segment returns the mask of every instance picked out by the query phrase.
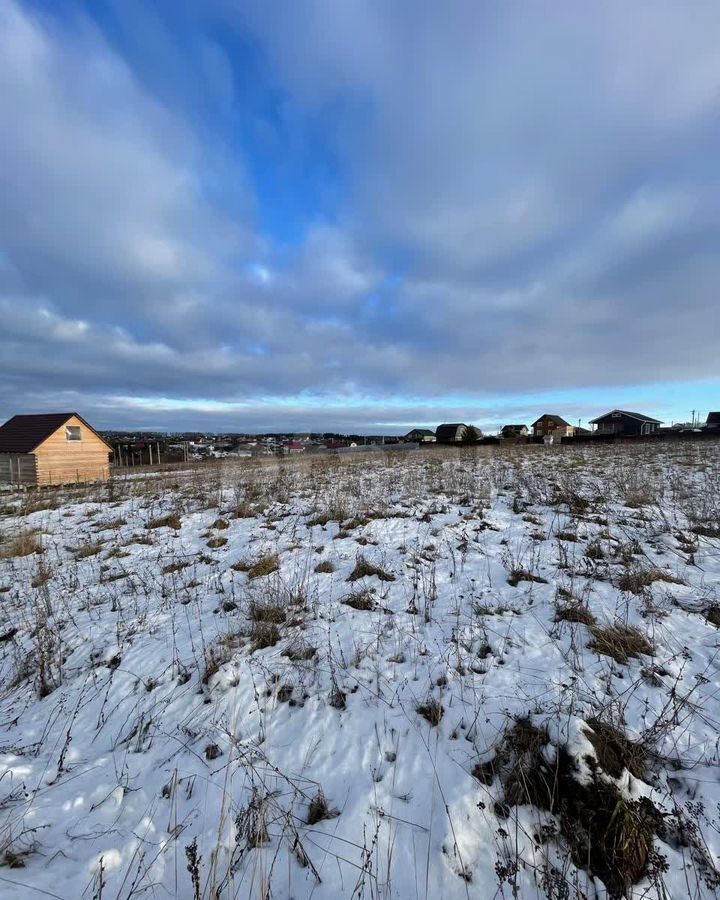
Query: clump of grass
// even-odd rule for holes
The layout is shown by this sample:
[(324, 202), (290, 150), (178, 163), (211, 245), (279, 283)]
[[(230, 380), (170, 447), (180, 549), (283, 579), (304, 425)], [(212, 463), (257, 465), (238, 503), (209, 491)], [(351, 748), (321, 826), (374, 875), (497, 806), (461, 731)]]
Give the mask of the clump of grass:
[(162, 570), (163, 574), (170, 574), (178, 572), (190, 566), (190, 562), (186, 561), (179, 560), (168, 564), (163, 567)]
[(373, 611), (376, 607), (376, 603), (370, 591), (361, 591), (347, 596), (341, 601), (343, 604), (360, 611)]
[(619, 624), (603, 627), (596, 625), (591, 627), (592, 640), (589, 647), (602, 655), (609, 656), (617, 662), (623, 664), (627, 663), (630, 658), (637, 658), (641, 655), (653, 655), (654, 649), (645, 636), (639, 629)]
[(77, 550), (74, 555), (76, 560), (80, 560), (94, 556), (98, 554), (104, 546), (102, 542), (93, 543), (87, 544)]
[(228, 543), (228, 539), (224, 537), (220, 536), (214, 536), (207, 541), (206, 546), (211, 549), (217, 549), (224, 546)]
[(708, 523), (696, 524), (691, 529), (694, 534), (705, 537), (714, 538), (720, 538), (720, 524), (709, 522)]
[(213, 523), (211, 527), (218, 530), (225, 530), (229, 528), (229, 523), (226, 519), (222, 518), (217, 518)]
[(385, 582), (391, 582), (395, 580), (395, 576), (389, 573), (380, 567), (375, 565), (361, 555), (357, 560), (353, 570), (346, 580), (349, 582), (353, 582), (361, 578), (375, 576)]
[(96, 530), (102, 531), (107, 530), (117, 530), (127, 524), (126, 519), (120, 517), (114, 519), (98, 523), (94, 526)]
[(589, 718), (587, 722), (588, 728), (584, 729), (586, 736), (594, 748), (597, 763), (603, 771), (615, 779), (620, 778), (626, 768), (636, 778), (641, 779), (645, 777), (647, 754), (644, 748), (640, 743), (632, 741), (611, 724), (596, 718)]
[(594, 561), (598, 561), (603, 559), (606, 556), (601, 543), (599, 540), (593, 540), (586, 546), (585, 553), (586, 558)]
[(273, 646), (278, 643), (281, 637), (280, 631), (276, 623), (264, 621), (254, 621), (250, 633), (253, 651)]
[(303, 640), (299, 640), (283, 650), (281, 655), (289, 659), (294, 662), (309, 661), (316, 657), (317, 649)]
[(222, 635), (217, 641), (206, 646), (204, 660), (205, 666), (202, 678), (202, 684), (208, 684), (210, 680), (220, 669), (225, 664), (230, 661), (235, 651), (241, 646), (242, 636), (239, 632), (233, 632)]
[(619, 590), (635, 594), (640, 594), (651, 585), (655, 582), (660, 581), (677, 584), (681, 584), (683, 582), (666, 571), (656, 568), (646, 568), (636, 567), (629, 569), (623, 573), (618, 583)]
[(166, 527), (176, 530), (180, 530), (182, 526), (182, 522), (180, 516), (176, 514), (170, 514), (165, 516), (152, 518), (147, 524), (146, 528), (151, 530)]
[(325, 573), (330, 574), (336, 571), (335, 565), (329, 560), (326, 560), (321, 562), (315, 567), (314, 572), (317, 573)]
[(706, 620), (716, 627), (720, 628), (720, 605), (716, 604), (712, 604), (704, 610), (703, 614)]
[(557, 609), (555, 617), (555, 622), (563, 621), (582, 624), (593, 627), (596, 623), (596, 618), (586, 606), (582, 605), (573, 605), (567, 604)]
[(513, 569), (508, 579), (508, 584), (514, 587), (516, 586), (521, 582), (531, 582), (535, 583), (548, 584), (548, 580), (538, 575), (534, 574), (522, 569)]
[(350, 531), (368, 524), (369, 520), (367, 517), (356, 516), (343, 523), (343, 529), (346, 531)]
[(315, 825), (321, 821), (334, 818), (339, 815), (339, 811), (331, 807), (321, 789), (317, 793), (308, 806), (307, 825)]
[(428, 697), (426, 701), (420, 704), (416, 708), (416, 712), (423, 717), (434, 726), (438, 726), (444, 717), (445, 711), (444, 706), (437, 700), (433, 697)]
[(18, 557), (23, 557), (42, 552), (42, 543), (36, 531), (24, 531), (11, 537), (3, 536), (0, 539), (0, 559), (10, 559)]
[(247, 569), (248, 575), (251, 579), (268, 575), (280, 569), (280, 560), (278, 554), (274, 554), (265, 554), (258, 559)]
[(257, 601), (253, 600), (250, 605), (248, 615), (251, 620), (255, 622), (264, 622), (268, 623), (281, 624), (285, 622), (287, 618), (287, 611), (284, 605), (278, 602), (268, 601)]
[(482, 782), (491, 783), (498, 776), (503, 788), (504, 802), (496, 805), (496, 812), (506, 817), (510, 807), (529, 803), (555, 814), (575, 865), (589, 871), (603, 881), (611, 897), (627, 896), (632, 886), (645, 876), (655, 836), (662, 827), (662, 815), (646, 797), (636, 802), (625, 798), (612, 778), (630, 766), (637, 772), (643, 763), (631, 744), (611, 727), (593, 720), (592, 731), (586, 731), (597, 755), (585, 759), (591, 764), (591, 779), (580, 781), (576, 762), (565, 745), (559, 748), (552, 763), (544, 751), (550, 740), (547, 731), (534, 725), (529, 719), (520, 719), (506, 733), (492, 761), (475, 766), (472, 774)]

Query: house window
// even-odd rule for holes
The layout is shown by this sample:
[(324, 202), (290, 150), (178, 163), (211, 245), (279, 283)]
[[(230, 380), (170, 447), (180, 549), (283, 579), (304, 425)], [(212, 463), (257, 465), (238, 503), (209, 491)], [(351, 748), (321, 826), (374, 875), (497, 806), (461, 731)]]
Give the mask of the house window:
[(69, 441), (81, 441), (81, 430), (80, 426), (66, 426), (66, 439)]

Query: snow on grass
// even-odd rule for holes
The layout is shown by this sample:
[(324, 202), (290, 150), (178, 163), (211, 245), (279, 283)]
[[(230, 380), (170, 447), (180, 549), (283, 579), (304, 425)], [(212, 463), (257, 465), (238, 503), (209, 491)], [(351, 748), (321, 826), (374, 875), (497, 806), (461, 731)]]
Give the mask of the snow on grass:
[(715, 442), (702, 445), (442, 450), (392, 457), (228, 463), (144, 478), (4, 498), (0, 529), (0, 892), (6, 897), (363, 898), (572, 897), (627, 893), (645, 897), (714, 896), (719, 881), (718, 684), (720, 453)]

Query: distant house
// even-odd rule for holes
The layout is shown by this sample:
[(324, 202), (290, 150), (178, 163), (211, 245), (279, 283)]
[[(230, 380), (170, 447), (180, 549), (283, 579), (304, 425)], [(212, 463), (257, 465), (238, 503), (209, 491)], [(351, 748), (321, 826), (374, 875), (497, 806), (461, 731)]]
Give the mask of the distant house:
[(656, 433), (661, 421), (639, 413), (615, 409), (591, 421), (596, 427), (595, 434), (623, 436), (635, 436)]
[(709, 412), (704, 427), (707, 430), (720, 430), (720, 410), (715, 412)]
[(295, 454), (304, 453), (306, 449), (304, 443), (294, 441), (287, 444), (287, 449), (289, 454)]
[(404, 437), (405, 441), (419, 442), (423, 443), (436, 441), (436, 437), (435, 432), (429, 429), (417, 428), (407, 433)]
[(452, 423), (439, 425), (436, 431), (436, 442), (446, 444), (456, 444), (471, 443), (479, 441), (482, 437), (482, 432), (477, 427), (460, 423)]
[(574, 427), (561, 417), (553, 414), (544, 414), (532, 424), (533, 434), (536, 437), (543, 437), (550, 436), (559, 438), (573, 435), (575, 431)]
[(529, 434), (529, 430), (527, 426), (523, 424), (511, 424), (509, 425), (505, 425), (501, 430), (501, 437), (506, 438), (511, 438), (524, 437)]
[(84, 481), (106, 480), (109, 476), (109, 458), (112, 448), (89, 424), (76, 413), (56, 413), (58, 414), (15, 415), (0, 428), (0, 483), (35, 485), (57, 484)]

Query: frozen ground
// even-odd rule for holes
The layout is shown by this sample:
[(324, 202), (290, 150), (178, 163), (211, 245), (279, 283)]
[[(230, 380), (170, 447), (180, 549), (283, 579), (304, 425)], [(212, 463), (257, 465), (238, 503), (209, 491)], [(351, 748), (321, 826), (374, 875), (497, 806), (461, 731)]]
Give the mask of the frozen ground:
[(426, 451), (394, 457), (227, 463), (182, 473), (3, 499), (0, 536), (0, 897), (17, 898), (368, 898), (589, 897), (711, 897), (720, 883), (720, 696), (720, 444), (703, 445)]

